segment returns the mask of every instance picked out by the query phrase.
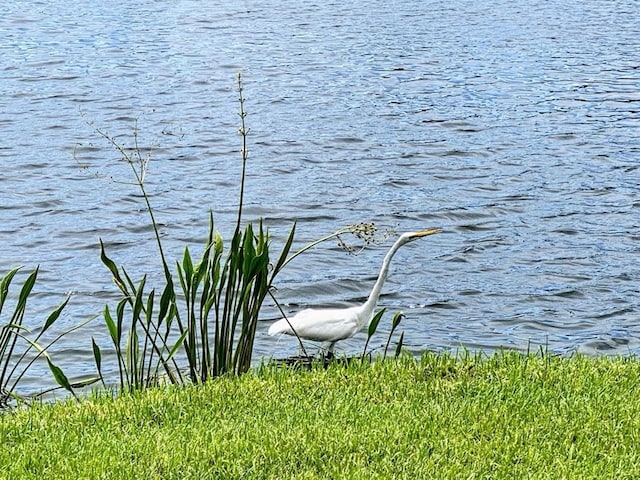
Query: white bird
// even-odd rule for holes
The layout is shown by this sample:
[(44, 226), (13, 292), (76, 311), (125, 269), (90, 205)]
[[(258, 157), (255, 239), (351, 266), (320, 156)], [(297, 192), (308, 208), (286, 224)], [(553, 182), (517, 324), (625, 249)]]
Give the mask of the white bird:
[(392, 257), (400, 247), (416, 239), (441, 232), (441, 229), (429, 229), (415, 232), (408, 232), (401, 235), (384, 257), (379, 275), (369, 296), (365, 303), (359, 306), (336, 309), (304, 309), (291, 318), (283, 318), (271, 325), (268, 331), (268, 335), (286, 334), (309, 340), (328, 343), (328, 351), (332, 353), (335, 342), (351, 337), (368, 325), (373, 317), (374, 310), (380, 295), (382, 287), (386, 279)]

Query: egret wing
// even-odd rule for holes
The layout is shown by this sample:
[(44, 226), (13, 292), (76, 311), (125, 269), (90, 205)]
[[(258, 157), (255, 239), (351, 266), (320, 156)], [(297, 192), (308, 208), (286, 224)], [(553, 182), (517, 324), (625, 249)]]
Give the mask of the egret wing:
[(272, 325), (269, 331), (270, 336), (279, 333), (284, 333), (290, 335), (294, 335), (293, 329), (297, 335), (302, 338), (315, 341), (331, 342), (347, 338), (355, 334), (358, 330), (358, 314), (360, 309), (356, 307), (344, 309), (307, 309), (300, 312), (288, 320), (282, 319)]

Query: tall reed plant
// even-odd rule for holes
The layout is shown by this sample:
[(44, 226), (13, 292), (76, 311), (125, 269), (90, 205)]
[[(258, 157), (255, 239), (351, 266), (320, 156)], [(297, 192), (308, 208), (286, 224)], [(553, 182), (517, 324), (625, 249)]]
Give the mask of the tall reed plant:
[[(154, 384), (161, 378), (171, 383), (193, 382), (198, 383), (226, 373), (242, 374), (250, 367), (257, 324), (262, 304), (275, 279), (286, 263), (295, 233), (294, 223), (275, 262), (270, 255), (270, 238), (261, 220), (255, 229), (251, 223), (244, 225), (242, 219), (246, 170), (248, 155), (246, 117), (242, 78), (239, 73), (237, 79), (240, 123), (239, 133), (242, 139), (239, 203), (234, 232), (227, 246), (214, 226), (213, 215), (209, 213), (209, 230), (202, 254), (196, 262), (186, 246), (181, 262), (176, 262), (178, 286), (164, 252), (158, 226), (144, 181), (150, 158), (138, 145), (136, 133), (134, 148), (128, 149), (100, 129), (93, 128), (113, 146), (130, 166), (145, 203), (159, 251), (165, 284), (158, 298), (155, 289), (145, 292), (146, 276), (136, 283), (131, 278), (124, 267), (120, 267), (108, 256), (101, 240), (101, 258), (123, 296), (114, 309), (105, 306), (104, 318), (115, 352), (119, 374), (120, 389), (126, 391), (142, 389)], [(104, 383), (102, 350), (92, 338), (94, 358), (100, 377)]]

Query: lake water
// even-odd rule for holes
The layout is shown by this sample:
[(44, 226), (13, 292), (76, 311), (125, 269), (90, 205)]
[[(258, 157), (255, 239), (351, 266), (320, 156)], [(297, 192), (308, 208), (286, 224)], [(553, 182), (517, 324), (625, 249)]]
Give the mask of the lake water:
[[(446, 231), (405, 247), (396, 255), (380, 304), (390, 311), (404, 310), (405, 343), (412, 351), (508, 348), (623, 355), (640, 353), (640, 30), (638, 1), (362, 1), (282, 2), (277, 0), (101, 2), (16, 0), (0, 6), (0, 273), (21, 264), (25, 273), (40, 264), (40, 278), (28, 310), (28, 324), (36, 326), (70, 291), (73, 296), (57, 329), (73, 325), (117, 302), (117, 291), (99, 257), (99, 238), (104, 239), (110, 255), (136, 278), (149, 273), (151, 284), (161, 278), (157, 251), (141, 198), (118, 154), (87, 123), (92, 123), (130, 147), (136, 120), (141, 147), (155, 146), (146, 182), (170, 259), (178, 259), (186, 243), (197, 253), (206, 233), (208, 211), (212, 208), (218, 227), (228, 239), (237, 203), (240, 166), (236, 73), (243, 71), (250, 138), (245, 220), (264, 218), (277, 249), (295, 219), (298, 223), (298, 246), (348, 225), (367, 220), (399, 232), (437, 226)], [(345, 306), (366, 299), (391, 238), (354, 256), (326, 243), (294, 261), (279, 279), (277, 296), (288, 311), (314, 305)], [(55, 359), (75, 379), (94, 373), (90, 337), (108, 349), (107, 333), (99, 318), (54, 349)], [(268, 304), (257, 336), (255, 358), (296, 354), (295, 339), (267, 337), (266, 330), (279, 313)], [(337, 344), (339, 352), (360, 352), (365, 334)], [(25, 384), (42, 386), (43, 366), (37, 366)], [(383, 345), (389, 317), (372, 346)], [(90, 165), (89, 174), (77, 162)]]

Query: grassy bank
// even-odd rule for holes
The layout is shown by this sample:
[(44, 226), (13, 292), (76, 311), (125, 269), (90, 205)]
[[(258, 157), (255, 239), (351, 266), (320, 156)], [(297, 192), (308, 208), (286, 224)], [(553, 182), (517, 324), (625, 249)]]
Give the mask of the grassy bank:
[(237, 378), (221, 378), (197, 387), (168, 387), (114, 399), (105, 396), (53, 405), (37, 406), (0, 416), (0, 478), (163, 478), (595, 478), (640, 478), (640, 397), (637, 392), (640, 378), (640, 363), (633, 359), (533, 357), (507, 353), (487, 358), (454, 359), (445, 355), (427, 355), (418, 361), (407, 359), (303, 372), (266, 368)]

